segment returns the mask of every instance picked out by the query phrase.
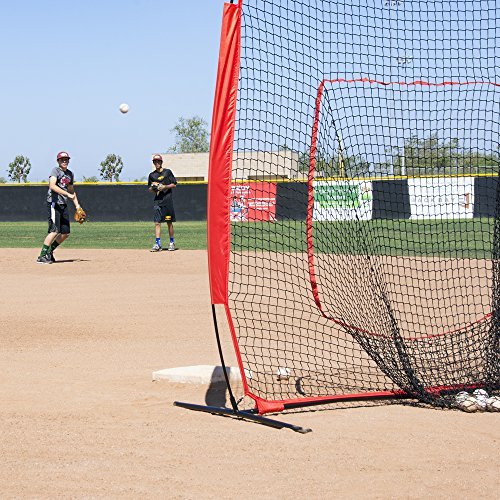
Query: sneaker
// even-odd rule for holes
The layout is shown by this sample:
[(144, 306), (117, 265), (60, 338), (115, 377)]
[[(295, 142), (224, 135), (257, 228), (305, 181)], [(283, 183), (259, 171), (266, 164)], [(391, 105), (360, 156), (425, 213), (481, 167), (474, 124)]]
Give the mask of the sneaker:
[(40, 256), (38, 257), (36, 262), (42, 264), (51, 264), (52, 262), (52, 261), (49, 255), (47, 254), (44, 256)]
[(55, 264), (56, 260), (54, 257), (52, 252), (47, 252), (47, 258), (48, 256), (53, 264), (54, 262)]
[(174, 251), (175, 249), (174, 241), (173, 243), (172, 241), (169, 245), (169, 246), (168, 250), (170, 251)]
[(157, 252), (162, 251), (162, 247), (160, 245), (157, 244), (153, 245), (153, 246), (150, 251), (153, 252)]

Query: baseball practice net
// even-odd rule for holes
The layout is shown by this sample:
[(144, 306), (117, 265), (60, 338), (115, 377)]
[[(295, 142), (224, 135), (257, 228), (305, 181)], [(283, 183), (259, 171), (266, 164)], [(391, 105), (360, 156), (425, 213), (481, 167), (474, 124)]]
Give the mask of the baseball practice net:
[(500, 243), (499, 139), (498, 14), (495, 0), (425, 1), (419, 0), (281, 1), (247, 0), (225, 5), (211, 144), (208, 211), (209, 266), (212, 303), (224, 306), (246, 394), (254, 400), (259, 414), (303, 405), (375, 397), (412, 397), (439, 407), (452, 406), (455, 392), (482, 387), (492, 392), (499, 387)]

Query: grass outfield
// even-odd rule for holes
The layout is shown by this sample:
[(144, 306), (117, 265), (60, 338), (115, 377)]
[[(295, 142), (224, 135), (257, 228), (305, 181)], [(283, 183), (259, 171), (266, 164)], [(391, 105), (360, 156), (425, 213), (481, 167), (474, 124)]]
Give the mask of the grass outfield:
[[(387, 220), (314, 222), (313, 239), (315, 253), (322, 253), (355, 255), (434, 256), (456, 258), (491, 258), (491, 251), (493, 236), (493, 219), (485, 218), (473, 219), (421, 220)], [(282, 252), (307, 252), (305, 222), (297, 221), (288, 221), (284, 223), (237, 223), (233, 225), (233, 250), (245, 251), (250, 241), (254, 249)]]
[[(75, 223), (71, 223), (71, 236), (63, 245), (68, 248), (134, 249), (142, 249), (151, 247), (154, 243), (154, 224), (150, 222), (87, 222), (81, 225)], [(47, 222), (1, 222), (0, 227), (0, 248), (26, 248), (41, 247), (47, 231)], [(181, 249), (206, 249), (206, 222), (180, 222), (174, 224), (176, 245)], [(167, 225), (162, 228), (162, 242), (165, 247), (168, 240)]]
[[(438, 221), (434, 220), (389, 220), (318, 222), (314, 223), (314, 251), (336, 254), (412, 255), (475, 258), (490, 258), (493, 235), (493, 220), (486, 218)], [(72, 235), (64, 245), (69, 248), (136, 249), (148, 248), (154, 243), (154, 225), (150, 222), (88, 222), (82, 225), (72, 224)], [(276, 223), (234, 223), (232, 241), (234, 251), (256, 250), (285, 252), (306, 252), (306, 227), (304, 221), (285, 221)], [(0, 226), (0, 248), (31, 248), (41, 246), (47, 230), (46, 222), (2, 222)], [(174, 224), (176, 245), (181, 249), (207, 249), (206, 222), (179, 222)], [(166, 225), (161, 233), (163, 242), (168, 241)]]

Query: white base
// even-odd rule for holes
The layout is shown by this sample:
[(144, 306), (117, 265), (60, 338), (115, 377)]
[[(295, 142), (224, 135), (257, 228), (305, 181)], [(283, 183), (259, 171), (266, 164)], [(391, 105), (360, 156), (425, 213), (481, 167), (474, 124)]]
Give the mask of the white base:
[[(204, 384), (219, 383), (225, 381), (223, 370), (221, 366), (207, 365), (197, 365), (193, 366), (181, 367), (165, 369), (153, 372), (152, 377), (153, 381), (166, 380), (171, 382), (182, 383)], [(234, 367), (226, 367), (227, 372), (231, 383), (240, 382), (241, 380), (239, 369)]]

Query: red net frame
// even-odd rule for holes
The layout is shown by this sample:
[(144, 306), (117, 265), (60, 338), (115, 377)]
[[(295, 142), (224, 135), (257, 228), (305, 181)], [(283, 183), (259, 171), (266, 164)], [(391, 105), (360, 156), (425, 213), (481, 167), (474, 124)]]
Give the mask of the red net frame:
[[(313, 230), (314, 196), (314, 182), (317, 176), (316, 170), (319, 126), (321, 117), (322, 102), (326, 84), (362, 84), (370, 86), (378, 86), (387, 87), (398, 86), (404, 88), (418, 87), (429, 88), (472, 86), (485, 86), (500, 87), (500, 83), (485, 81), (468, 81), (464, 82), (456, 81), (430, 82), (422, 80), (416, 80), (411, 82), (399, 81), (383, 81), (369, 78), (341, 79), (324, 79), (318, 87), (315, 105), (315, 111), (311, 137), (311, 144), (309, 158), (309, 167), (307, 179), (308, 194), (306, 224), (307, 230), (307, 246), (309, 275), (312, 293), (317, 306), (323, 317), (343, 327), (359, 331), (360, 333), (377, 336), (384, 336), (375, 332), (362, 329), (353, 324), (348, 324), (330, 314), (327, 314), (324, 310), (318, 289), (318, 283), (314, 255), (315, 255)], [(493, 313), (491, 311), (467, 324), (465, 328), (471, 327), (477, 324), (490, 319)], [(459, 329), (425, 335), (424, 338), (432, 338), (437, 336), (456, 333)], [(422, 337), (408, 337), (407, 340), (418, 340)]]
[[(217, 112), (214, 116), (212, 136), (220, 139), (212, 142), (210, 166), (208, 228), (211, 294), (213, 304), (223, 304), (242, 377), (245, 394), (254, 400), (260, 413), (282, 410), (290, 407), (342, 400), (363, 399), (370, 397), (402, 396), (419, 394), (425, 401), (425, 395), (460, 387), (476, 387), (475, 383), (461, 384), (439, 384), (419, 386), (419, 382), (397, 380), (390, 390), (372, 390), (339, 394), (319, 395), (308, 397), (277, 397), (275, 391), (267, 398), (261, 389), (267, 382), (263, 381), (257, 391), (254, 380), (248, 378), (249, 369), (241, 351), (241, 340), (234, 319), (228, 286), (231, 262), (231, 225), (229, 216), (231, 185), (231, 170), (234, 159), (231, 148), (234, 141), (234, 121), (236, 115), (240, 45), (238, 39), (242, 1), (236, 5), (226, 6), (226, 12), (231, 11), (231, 21), (223, 24), (223, 33), (228, 46), (222, 45), (222, 57), (219, 67), (219, 82), (217, 86), (216, 103)], [(342, 78), (334, 80), (322, 80), (316, 101), (316, 117), (313, 122), (310, 155), (308, 190), (307, 254), (309, 285), (313, 292), (316, 286), (315, 302), (325, 320), (329, 317), (324, 311), (318, 293), (312, 238), (313, 224), (312, 218), (314, 170), (319, 120), (319, 109), (325, 84), (337, 82), (347, 83), (360, 82), (385, 86), (436, 86), (480, 84), (498, 86), (498, 84), (485, 81), (460, 82), (451, 80), (435, 84), (421, 80), (390, 82), (364, 78), (347, 80)], [(359, 334), (388, 339), (388, 335), (377, 335), (375, 330), (355, 327), (352, 323), (333, 318), (337, 324), (347, 329), (365, 350), (377, 351), (377, 346), (370, 345), (378, 339), (363, 340), (359, 338)], [(486, 313), (479, 322), (492, 318), (496, 321), (495, 313)], [(400, 346), (396, 345), (394, 349), (403, 358)], [(446, 332), (452, 334), (463, 330), (459, 329)], [(411, 369), (398, 367), (402, 371), (411, 372)], [(473, 327), (475, 323), (467, 323), (466, 328)], [(414, 375), (405, 373), (410, 379)], [(427, 335), (429, 340), (435, 335)], [(414, 340), (399, 336), (404, 340)]]

